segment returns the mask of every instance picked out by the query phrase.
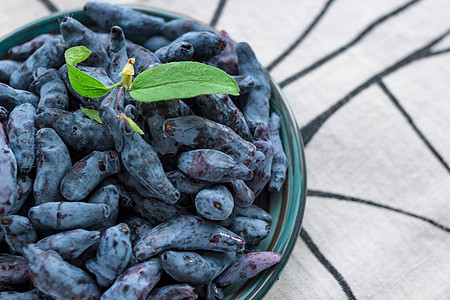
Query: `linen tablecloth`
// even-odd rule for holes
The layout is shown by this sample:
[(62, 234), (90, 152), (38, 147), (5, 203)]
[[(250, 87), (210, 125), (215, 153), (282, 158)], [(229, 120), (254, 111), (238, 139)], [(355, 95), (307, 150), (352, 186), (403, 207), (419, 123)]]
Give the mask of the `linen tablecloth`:
[[(280, 84), (294, 111), (304, 139), (307, 165), (308, 195), (302, 230), (292, 256), (279, 280), (264, 299), (450, 299), (450, 7), (450, 0), (271, 0), (223, 0), (143, 0), (137, 1), (111, 0), (110, 3), (143, 5), (180, 13), (225, 30), (237, 41), (247, 41), (253, 48), (258, 58)], [(77, 0), (0, 0), (0, 37), (22, 25), (55, 11), (84, 6), (85, 2)]]

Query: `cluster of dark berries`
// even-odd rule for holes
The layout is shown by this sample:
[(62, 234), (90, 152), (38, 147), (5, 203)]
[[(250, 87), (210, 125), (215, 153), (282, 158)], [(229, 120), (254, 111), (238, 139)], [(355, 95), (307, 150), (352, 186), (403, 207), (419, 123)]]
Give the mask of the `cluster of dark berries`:
[[(60, 24), (60, 34), (44, 34), (11, 49), (8, 59), (0, 60), (0, 213), (1, 232), (0, 277), (0, 299), (184, 299), (222, 299), (224, 286), (251, 277), (280, 261), (280, 254), (255, 250), (259, 242), (269, 235), (270, 215), (252, 203), (262, 190), (279, 191), (285, 179), (287, 165), (279, 134), (280, 118), (274, 113), (270, 114), (269, 102), (271, 91), (267, 76), (248, 44), (235, 44), (224, 31), (215, 34), (210, 28), (190, 20), (180, 19), (169, 21), (126, 8), (98, 2), (88, 2), (84, 8), (86, 13), (108, 33), (95, 33), (73, 18), (65, 17)], [(93, 99), (81, 96), (71, 88), (64, 59), (64, 50), (81, 44), (93, 52), (78, 68), (108, 86), (121, 80), (119, 74), (129, 57), (135, 57), (136, 74), (161, 63), (194, 60), (218, 67), (234, 77), (240, 87), (240, 97), (217, 94), (149, 103), (137, 102), (119, 87), (102, 97)], [(102, 123), (90, 119), (79, 109), (80, 105), (98, 110)], [(126, 118), (132, 119), (146, 133), (142, 136), (131, 128)], [(147, 39), (143, 46), (126, 39), (137, 35)]]

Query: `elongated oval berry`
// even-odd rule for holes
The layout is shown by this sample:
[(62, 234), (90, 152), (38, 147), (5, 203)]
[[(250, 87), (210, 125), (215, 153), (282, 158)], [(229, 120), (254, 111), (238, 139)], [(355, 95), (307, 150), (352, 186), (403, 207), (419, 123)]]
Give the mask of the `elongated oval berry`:
[(245, 242), (241, 237), (222, 227), (212, 223), (205, 221), (198, 217), (190, 215), (183, 215), (177, 218), (159, 225), (154, 228), (141, 240), (137, 243), (133, 250), (137, 259), (141, 261), (158, 254), (166, 250), (172, 249), (187, 250), (209, 250), (221, 252), (233, 252), (245, 250)]
[(6, 128), (11, 148), (16, 158), (18, 168), (20, 172), (28, 173), (31, 169), (35, 160), (35, 139), (36, 131), (34, 123), (34, 119), (37, 112), (31, 103), (25, 103), (18, 106), (16, 106), (9, 116), (9, 120)]
[(102, 295), (101, 299), (104, 300), (129, 299), (145, 299), (149, 293), (159, 281), (162, 274), (162, 271), (160, 263), (158, 259), (150, 259), (150, 260), (140, 263), (126, 270), (119, 276), (111, 287)]
[(10, 249), (11, 253), (18, 254), (22, 253), (22, 249), (26, 244), (33, 243), (37, 242), (37, 235), (35, 230), (32, 224), (28, 218), (23, 216), (15, 215), (8, 215), (1, 220), (1, 226), (5, 234), (5, 239)]
[(169, 274), (171, 277), (180, 282), (184, 282), (197, 285), (200, 284), (204, 284), (210, 282), (215, 278), (235, 260), (235, 252), (229, 252), (221, 253), (205, 251), (200, 253), (190, 252), (167, 251), (162, 254), (160, 258), (162, 266), (165, 272)]
[(86, 263), (86, 266), (89, 271), (95, 274), (98, 284), (102, 287), (107, 287), (111, 285), (119, 274), (123, 272), (128, 265), (132, 251), (130, 239), (130, 232), (128, 226), (122, 223), (115, 226), (108, 228), (101, 237), (97, 251), (96, 257)]
[[(84, 46), (89, 49), (92, 53), (86, 60), (81, 63), (83, 65), (90, 66), (101, 67), (106, 70), (110, 69), (109, 68), (110, 60), (105, 49), (96, 36), (95, 33), (75, 19), (69, 16), (65, 16), (60, 23), (60, 30), (62, 34), (64, 41), (68, 48), (76, 46)], [(110, 28), (106, 29), (110, 31)], [(62, 62), (59, 66), (63, 64)]]
[(47, 42), (56, 38), (60, 38), (60, 35), (52, 34), (40, 34), (34, 38), (29, 41), (13, 47), (8, 50), (8, 54), (11, 59), (18, 60), (25, 60), (31, 55), (38, 49)]
[(244, 116), (227, 94), (213, 94), (209, 95), (202, 95), (195, 98), (202, 115), (211, 120), (227, 126), (244, 139), (248, 141), (252, 141), (252, 136)]
[(0, 284), (6, 284), (23, 283), (29, 281), (29, 267), (26, 260), (22, 257), (13, 255), (5, 254), (0, 254)]
[(16, 199), (12, 206), (8, 209), (8, 214), (16, 214), (23, 205), (27, 199), (29, 195), (32, 190), (33, 184), (33, 180), (32, 176), (28, 173), (19, 173), (17, 176), (17, 194)]
[(162, 34), (169, 39), (173, 40), (186, 33), (192, 31), (196, 32), (200, 32), (204, 31), (214, 33), (213, 29), (198, 22), (192, 20), (184, 19), (174, 19), (176, 20), (171, 20), (165, 23), (162, 27)]
[(280, 117), (276, 113), (272, 113), (270, 119), (269, 125), (270, 133), (270, 139), (274, 148), (274, 153), (272, 163), (271, 171), (271, 175), (268, 189), (272, 192), (276, 192), (280, 191), (281, 187), (285, 181), (287, 168), (288, 167), (286, 155), (284, 151), (279, 132), (280, 126)]
[(125, 34), (144, 36), (150, 36), (158, 34), (161, 32), (161, 27), (165, 22), (163, 18), (153, 16), (128, 8), (121, 6), (95, 1), (90, 1), (85, 4), (84, 10), (91, 18), (105, 30), (109, 31), (113, 25), (118, 25), (124, 30)]
[(121, 152), (124, 146), (124, 138), (120, 130), (120, 123), (118, 119), (118, 112), (115, 106), (116, 97), (123, 98), (123, 92), (122, 95), (118, 95), (119, 90), (120, 89), (116, 88), (109, 93), (107, 95), (101, 103), (98, 109), (100, 117), (103, 123), (108, 129), (109, 133), (113, 138), (115, 143), (115, 147), (116, 151)]
[(238, 179), (247, 180), (251, 179), (253, 175), (252, 171), (242, 164), (237, 163), (232, 157), (220, 151), (211, 149), (199, 149), (190, 151), (184, 152), (179, 156), (178, 165), (179, 169), (191, 177), (195, 179), (219, 183), (232, 181)]
[(87, 249), (91, 246), (97, 243), (100, 239), (100, 231), (89, 231), (82, 229), (73, 229), (75, 230), (66, 231), (51, 235), (37, 242), (37, 245), (43, 250), (53, 250), (57, 252), (63, 259), (68, 260), (73, 260), (77, 258)]
[(55, 108), (68, 109), (69, 105), (69, 99), (67, 91), (65, 84), (59, 75), (58, 71), (55, 69), (46, 69), (40, 67), (33, 71), (33, 75), (34, 81), (30, 85), (30, 90), (39, 95), (40, 95), (39, 107), (51, 107)]
[(128, 55), (126, 49), (126, 42), (124, 34), (122, 28), (118, 26), (112, 26), (110, 30), (110, 34), (111, 44), (109, 48), (109, 55), (111, 62), (109, 72), (111, 79), (115, 82), (121, 82), (122, 77), (120, 73), (128, 61)]
[(259, 219), (255, 219), (246, 217), (237, 217), (234, 221), (230, 228), (230, 230), (243, 237), (248, 245), (252, 246), (258, 244), (262, 240), (268, 236), (270, 232), (270, 228), (269, 224), (265, 221)]
[(62, 65), (64, 61), (64, 54), (66, 46), (60, 38), (55, 38), (48, 41), (44, 44), (30, 56), (26, 60), (19, 69), (15, 70), (10, 77), (10, 83), (11, 87), (24, 90), (29, 88), (29, 86), (33, 80), (32, 72), (38, 67), (50, 68), (54, 68), (58, 67)]
[(100, 151), (104, 151), (114, 149), (114, 140), (108, 133), (108, 129), (103, 125), (87, 117), (81, 116), (75, 113), (56, 108), (41, 108), (36, 116), (35, 120), (36, 126), (49, 127), (53, 128), (68, 147), (77, 151), (84, 153), (89, 153), (95, 150)]
[(263, 209), (256, 205), (252, 204), (251, 206), (245, 207), (237, 206), (234, 208), (234, 212), (237, 216), (241, 217), (245, 217), (262, 220), (268, 223), (272, 223), (272, 218), (270, 214)]
[(256, 150), (256, 146), (245, 140), (227, 126), (221, 124), (198, 116), (185, 116), (176, 118), (172, 118), (165, 121), (163, 127), (164, 133), (172, 137), (178, 142), (186, 146), (191, 149), (213, 149), (221, 151), (229, 155), (238, 162), (248, 166), (252, 160)]
[(177, 43), (172, 43), (169, 45), (161, 48), (156, 51), (155, 54), (163, 64), (164, 63), (179, 61), (190, 61), (194, 54), (194, 49), (192, 45), (187, 42), (181, 41)]
[(41, 128), (36, 134), (36, 175), (33, 186), (35, 203), (37, 205), (47, 202), (62, 201), (63, 198), (60, 192), (60, 184), (65, 174), (69, 171), (72, 166), (70, 154), (66, 146), (56, 132), (56, 131), (50, 128)]
[(114, 151), (106, 151), (102, 152), (98, 151), (94, 151), (79, 161), (67, 172), (62, 181), (60, 186), (60, 190), (65, 199), (72, 201), (77, 201), (82, 200), (87, 197), (90, 192), (106, 177), (119, 172), (120, 168), (120, 162), (119, 155)]
[[(256, 140), (254, 143), (258, 151), (264, 153), (264, 159), (256, 164), (253, 170), (253, 178), (246, 182), (247, 186), (253, 191), (256, 196), (258, 196), (269, 181), (270, 180), (272, 163), (274, 151), (274, 148), (269, 138), (268, 127), (260, 126), (255, 131), (255, 136)], [(263, 133), (262, 135), (264, 139), (259, 139), (258, 136), (262, 131)], [(264, 137), (267, 136), (267, 138)]]
[(47, 202), (29, 209), (28, 216), (34, 226), (45, 231), (50, 229), (59, 231), (80, 228), (87, 228), (107, 220), (110, 214), (110, 210), (108, 206), (103, 204), (95, 204), (80, 202)]
[(58, 253), (52, 250), (46, 251), (42, 250), (34, 243), (24, 247), (24, 257), (28, 263), (30, 278), (36, 288), (48, 295), (56, 299), (90, 299), (92, 300), (100, 298), (100, 293), (93, 279), (82, 270), (64, 261)]
[(280, 261), (281, 255), (277, 253), (271, 252), (252, 252), (254, 253), (249, 253), (243, 256), (238, 259), (232, 264), (221, 274), (218, 277), (215, 281), (218, 285), (222, 286), (226, 286), (236, 282), (242, 280), (254, 277), (260, 272), (272, 266)]
[(242, 99), (244, 103), (243, 113), (251, 131), (253, 132), (256, 128), (258, 126), (262, 125), (268, 127), (269, 119), (269, 101), (271, 94), (271, 89), (269, 80), (264, 70), (250, 46), (246, 43), (238, 43), (236, 46), (236, 50), (238, 57), (238, 66), (240, 75), (249, 75), (253, 77), (255, 81), (255, 85), (248, 94), (243, 95)]
[(235, 75), (238, 74), (238, 59), (237, 54), (235, 49), (236, 43), (233, 41), (225, 30), (220, 30), (217, 34), (225, 40), (227, 44), (223, 51), (211, 59), (208, 64), (219, 68), (231, 75)]
[(249, 188), (243, 180), (235, 180), (230, 182), (231, 190), (234, 199), (234, 203), (238, 206), (243, 207), (247, 207), (251, 205), (255, 199), (255, 195), (253, 191)]
[(94, 193), (88, 201), (88, 203), (99, 204), (104, 204), (108, 206), (110, 211), (110, 214), (107, 221), (98, 224), (90, 228), (91, 230), (95, 229), (98, 230), (103, 231), (110, 227), (115, 225), (116, 223), (119, 210), (119, 201), (120, 195), (118, 189), (115, 185), (110, 184), (99, 189)]
[(161, 129), (167, 118), (174, 118), (182, 116), (181, 101), (177, 99), (173, 99), (171, 100), (147, 103), (139, 103), (138, 105), (143, 115), (147, 128), (145, 138), (154, 149), (159, 153), (164, 155), (167, 154), (176, 154), (180, 148), (180, 144), (172, 137), (164, 133)]
[(167, 177), (157, 154), (150, 145), (146, 143), (140, 135), (132, 129), (126, 121), (122, 119), (121, 124), (121, 131), (124, 135), (125, 139), (125, 145), (121, 155), (121, 159), (123, 167), (138, 181), (149, 191), (153, 194), (153, 197), (160, 199), (170, 204), (176, 203), (180, 197), (180, 192), (174, 188), (172, 184)]
[(217, 55), (226, 47), (227, 43), (225, 39), (214, 33), (206, 31), (198, 32), (190, 31), (192, 32), (187, 32), (180, 36), (171, 43), (172, 44), (179, 42), (188, 42), (193, 46), (194, 50), (193, 59), (197, 61), (206, 61)]
[(0, 82), (7, 83), (9, 82), (10, 74), (11, 76), (12, 72), (21, 67), (22, 63), (14, 60), (0, 60)]
[(0, 83), (0, 105), (4, 107), (7, 111), (11, 111), (17, 106), (24, 103), (28, 103), (32, 104), (37, 109), (40, 98), (34, 94), (26, 90), (19, 89), (15, 89), (4, 83)]

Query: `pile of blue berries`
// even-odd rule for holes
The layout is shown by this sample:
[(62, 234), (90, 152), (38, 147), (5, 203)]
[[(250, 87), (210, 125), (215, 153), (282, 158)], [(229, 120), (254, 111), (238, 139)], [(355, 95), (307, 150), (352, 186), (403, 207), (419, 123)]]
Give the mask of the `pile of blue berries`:
[[(9, 50), (7, 58), (0, 61), (0, 298), (11, 299), (222, 299), (224, 287), (257, 274), (280, 261), (280, 255), (272, 252), (259, 252), (256, 245), (269, 235), (271, 216), (252, 202), (266, 187), (270, 192), (279, 191), (285, 179), (287, 164), (279, 134), (280, 119), (269, 107), (271, 92), (267, 76), (248, 44), (233, 42), (224, 30), (216, 34), (211, 28), (190, 20), (180, 19), (169, 21), (126, 8), (98, 2), (88, 2), (83, 10), (107, 33), (96, 33), (69, 16), (60, 22), (60, 34), (44, 34)], [(234, 77), (240, 88), (240, 97), (217, 94), (149, 103), (138, 102), (118, 87), (101, 98), (86, 98), (72, 89), (64, 59), (65, 49), (83, 45), (93, 52), (91, 56), (76, 67), (108, 86), (120, 81), (120, 72), (130, 57), (135, 57), (135, 75), (162, 63), (178, 61), (197, 61), (218, 67)], [(101, 123), (89, 118), (80, 110), (80, 106), (98, 110)], [(132, 119), (145, 132), (142, 136), (132, 128), (126, 118)], [(141, 46), (125, 38), (137, 36), (147, 39)]]

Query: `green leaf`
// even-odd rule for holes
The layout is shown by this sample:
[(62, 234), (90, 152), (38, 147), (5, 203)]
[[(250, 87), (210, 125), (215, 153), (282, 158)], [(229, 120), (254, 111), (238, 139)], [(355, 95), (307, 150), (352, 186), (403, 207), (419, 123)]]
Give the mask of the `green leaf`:
[(98, 122), (101, 124), (103, 124), (99, 115), (99, 112), (95, 110), (82, 107), (81, 108), (82, 112), (89, 117), (89, 118)]
[(65, 59), (67, 64), (74, 65), (78, 63), (82, 62), (87, 59), (90, 55), (92, 51), (83, 46), (75, 46), (77, 47), (72, 47), (66, 50), (65, 55)]
[(110, 90), (119, 84), (108, 87), (104, 86), (100, 81), (86, 74), (74, 67), (74, 64), (80, 63), (88, 58), (91, 52), (90, 50), (83, 46), (78, 46), (67, 49), (65, 53), (65, 58), (68, 69), (69, 80), (72, 87), (76, 92), (83, 96), (91, 98), (95, 98), (103, 96)]
[(151, 102), (179, 98), (189, 98), (205, 94), (222, 94), (239, 95), (239, 87), (232, 77), (225, 72), (217, 68), (204, 64), (196, 62), (174, 62), (172, 63), (162, 64), (147, 70), (141, 73), (134, 79), (130, 92), (131, 97), (142, 102)]
[(144, 133), (134, 121), (130, 118), (124, 115), (124, 116), (126, 120), (133, 130), (137, 132), (142, 135), (144, 135)]

